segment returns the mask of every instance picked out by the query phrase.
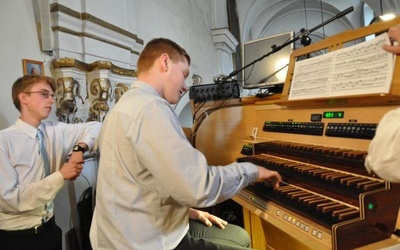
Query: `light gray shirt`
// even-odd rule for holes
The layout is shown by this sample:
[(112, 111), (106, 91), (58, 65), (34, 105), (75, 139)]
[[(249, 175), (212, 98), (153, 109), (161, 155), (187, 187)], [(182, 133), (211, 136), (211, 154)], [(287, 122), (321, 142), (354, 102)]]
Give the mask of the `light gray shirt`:
[(190, 207), (207, 207), (227, 199), (235, 195), (243, 188), (258, 178), (258, 170), (256, 166), (250, 163), (235, 163), (222, 167), (208, 165), (205, 156), (191, 145), (187, 139), (170, 104), (164, 99), (148, 84), (137, 81), (132, 86), (121, 98), (105, 119), (99, 139), (100, 157), (95, 210), (90, 235), (93, 249), (174, 249), (187, 232), (189, 225), (189, 217), (188, 212)]
[(44, 170), (43, 161), (39, 153), (39, 144), (36, 139), (37, 129), (17, 118), (16, 123), (0, 132), (0, 229), (7, 230), (17, 230), (29, 228), (40, 225), (43, 218), (49, 218), (53, 216), (52, 212), (45, 209), (45, 205), (52, 202), (58, 192), (64, 186), (64, 178), (58, 170), (65, 162), (74, 145), (78, 142), (83, 142), (87, 144), (90, 150), (97, 150), (97, 145), (96, 140), (100, 130), (101, 124), (97, 122), (84, 123), (80, 124), (69, 124), (58, 122), (44, 122), (38, 127), (43, 131), (45, 147), (50, 160), (50, 175), (44, 178)]
[(400, 108), (396, 108), (398, 109), (392, 110), (385, 114), (379, 123), (374, 137), (371, 142), (368, 150), (368, 154), (366, 158), (365, 165), (368, 171), (372, 171), (382, 179), (393, 182), (400, 182)]

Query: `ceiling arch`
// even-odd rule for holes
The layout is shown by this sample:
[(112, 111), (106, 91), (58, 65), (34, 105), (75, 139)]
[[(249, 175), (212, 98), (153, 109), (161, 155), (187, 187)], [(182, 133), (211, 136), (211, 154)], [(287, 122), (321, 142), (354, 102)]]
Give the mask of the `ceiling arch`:
[[(310, 36), (318, 41), (328, 36), (350, 29), (355, 29), (364, 26), (363, 10), (364, 5), (368, 4), (375, 13), (381, 14), (380, 1), (374, 0), (302, 0), (255, 0), (251, 1), (237, 1), (241, 31), (241, 42), (244, 42), (292, 30), (298, 32), (303, 28), (310, 29), (328, 20), (349, 7), (354, 6), (354, 11), (345, 16), (330, 23), (313, 32)], [(390, 11), (397, 13), (400, 8), (400, 3), (396, 0), (382, 0), (382, 8), (384, 13)]]

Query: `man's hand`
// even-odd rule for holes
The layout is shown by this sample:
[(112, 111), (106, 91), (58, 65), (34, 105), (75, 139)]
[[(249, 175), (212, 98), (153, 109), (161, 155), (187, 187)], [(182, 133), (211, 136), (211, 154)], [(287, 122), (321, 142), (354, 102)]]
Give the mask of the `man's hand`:
[(189, 214), (189, 218), (195, 220), (201, 221), (202, 222), (207, 226), (212, 226), (213, 223), (222, 229), (224, 229), (228, 222), (216, 216), (212, 215), (207, 212), (191, 208), (190, 207)]
[(64, 180), (68, 180), (73, 181), (78, 177), (82, 171), (83, 167), (84, 160), (82, 152), (73, 152), (70, 157), (69, 161), (63, 165), (59, 171), (63, 175), (64, 179)]
[(387, 51), (395, 54), (400, 55), (400, 44), (399, 46), (400, 40), (400, 24), (397, 25), (392, 27), (391, 27), (388, 32), (389, 38), (393, 45), (383, 45), (383, 49)]
[(266, 181), (271, 183), (273, 187), (277, 188), (279, 186), (282, 181), (282, 177), (281, 176), (277, 171), (273, 171), (260, 166), (257, 166), (259, 170), (259, 176), (258, 181)]

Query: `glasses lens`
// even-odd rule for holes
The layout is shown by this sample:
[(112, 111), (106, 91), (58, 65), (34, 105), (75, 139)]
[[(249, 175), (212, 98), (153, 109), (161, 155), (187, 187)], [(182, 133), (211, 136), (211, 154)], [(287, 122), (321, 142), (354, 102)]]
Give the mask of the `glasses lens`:
[(31, 92), (24, 92), (27, 94), (37, 93), (40, 94), (43, 99), (48, 99), (50, 96), (54, 99), (52, 100), (56, 100), (56, 97), (54, 93), (52, 94), (51, 94), (47, 91), (35, 91)]

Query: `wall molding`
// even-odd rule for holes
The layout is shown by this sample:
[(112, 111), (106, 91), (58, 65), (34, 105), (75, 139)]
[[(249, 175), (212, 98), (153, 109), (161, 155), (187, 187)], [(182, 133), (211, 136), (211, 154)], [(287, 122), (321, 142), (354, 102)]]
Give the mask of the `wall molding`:
[(135, 34), (103, 20), (89, 13), (76, 11), (58, 3), (51, 3), (50, 8), (52, 23), (51, 27), (54, 38), (54, 50), (59, 58), (66, 57), (78, 58), (84, 61), (93, 61), (101, 58), (118, 63), (122, 66), (135, 67), (136, 62), (139, 55), (144, 46), (144, 41)]

